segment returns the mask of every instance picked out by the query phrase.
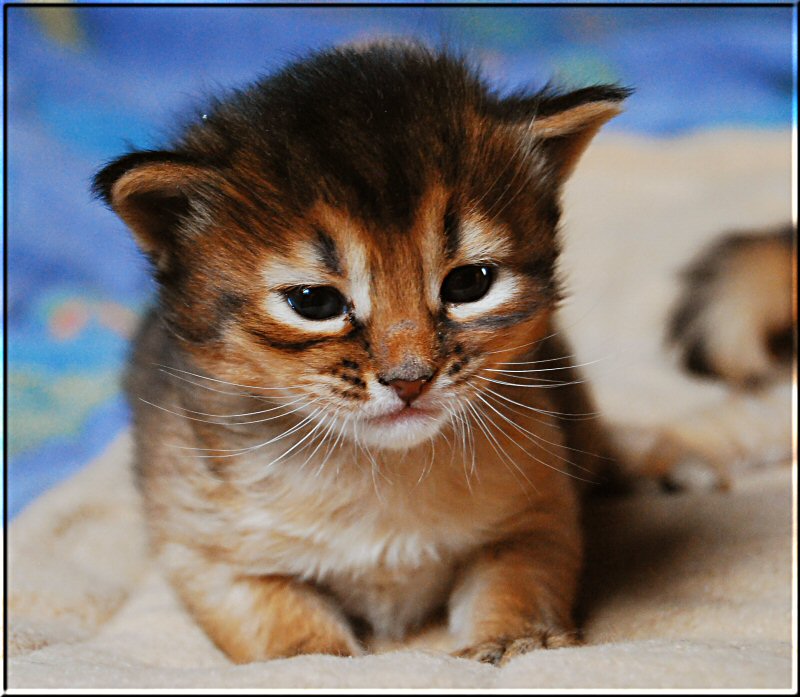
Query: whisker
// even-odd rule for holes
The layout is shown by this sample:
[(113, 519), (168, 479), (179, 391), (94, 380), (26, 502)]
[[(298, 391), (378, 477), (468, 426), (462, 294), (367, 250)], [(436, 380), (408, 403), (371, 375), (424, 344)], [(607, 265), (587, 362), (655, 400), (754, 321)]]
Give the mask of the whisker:
[(524, 474), (519, 467), (508, 454), (486, 425), (483, 418), (474, 405), (468, 402), (468, 407), (477, 421), (478, 425), (489, 440), (489, 443), (495, 451), (499, 458), (504, 462), (511, 465), (514, 469), (509, 468), (509, 471), (526, 494), (529, 499), (530, 494), (521, 483), (514, 472), (515, 468), (534, 489), (538, 491), (536, 488)]
[(243, 387), (249, 390), (266, 391), (301, 389), (303, 385), (282, 387), (267, 387), (244, 384), (232, 382), (206, 376), (166, 365), (154, 363), (153, 365), (158, 367), (164, 372), (170, 373), (170, 371), (174, 373), (179, 373), (206, 380), (231, 386)]
[(264, 400), (266, 398), (262, 395), (256, 395), (241, 391), (237, 391), (221, 390), (195, 381), (179, 375), (173, 374), (160, 368), (160, 372), (161, 372), (174, 379), (180, 380), (196, 387), (220, 394)]
[(431, 455), (427, 465), (422, 469), (420, 476), (414, 486), (418, 486), (429, 475), (432, 470), (435, 457), (435, 438), (429, 439), (429, 443), (431, 451)]
[(222, 458), (233, 457), (257, 450), (288, 436), (295, 432), (322, 410), (322, 408), (319, 408), (313, 412), (297, 424), (286, 431), (262, 443), (244, 448), (234, 449), (206, 448), (199, 448), (186, 446), (172, 445), (173, 448), (183, 450), (206, 451), (233, 453), (228, 455), (194, 455), (191, 457), (200, 458)]
[[(514, 470), (518, 470), (518, 466), (513, 461), (494, 436), (490, 431), (484, 420), (474, 405), (469, 404), (469, 409), (479, 428), (486, 438), (489, 444), (495, 452), (500, 460), (505, 464), (507, 468), (519, 485), (522, 490), (526, 490), (525, 489)], [(513, 468), (509, 467), (509, 463)]]
[[(615, 458), (606, 456), (572, 447), (561, 443), (550, 441), (538, 434), (528, 431), (514, 421), (515, 426), (523, 430), (538, 440), (568, 450), (578, 453), (583, 454), (613, 462), (615, 461)], [(502, 407), (510, 411), (526, 418), (536, 418), (534, 417), (528, 417), (523, 413), (513, 408), (498, 401), (496, 397), (484, 393), (487, 398), (495, 402), (498, 406), (498, 408)], [(581, 467), (575, 463), (567, 460), (572, 465), (591, 473), (591, 471)], [(534, 419), (538, 422), (548, 425), (545, 421), (538, 419)], [(551, 453), (557, 456), (555, 453)]]
[[(452, 431), (455, 440), (457, 437), (455, 419), (454, 415), (454, 411), (447, 405), (442, 405), (447, 414), (447, 425)], [(454, 444), (450, 449), (451, 456), (449, 462), (449, 466), (452, 466), (455, 458), (455, 453), (456, 449)]]
[[(339, 432), (336, 439), (328, 449), (321, 465), (322, 468), (327, 462), (332, 454), (338, 447), (340, 442), (344, 436), (345, 430), (353, 414), (348, 414), (345, 419), (345, 423), (338, 428)], [(339, 474), (339, 463), (337, 460), (336, 469), (336, 478)]]
[[(559, 429), (559, 426), (554, 419), (561, 418), (560, 412), (554, 412), (520, 403), (516, 403), (539, 415), (551, 417), (550, 419), (546, 419), (535, 416), (527, 415), (527, 418), (531, 419), (551, 429)], [(490, 388), (485, 388), (473, 387), (471, 391), (471, 396), (486, 395), (491, 394), (501, 396), (500, 393), (496, 393)], [(506, 397), (507, 401), (514, 401)]]
[[(555, 378), (549, 378), (537, 376), (506, 374), (506, 371), (498, 371), (496, 370), (492, 372), (499, 373), (501, 377), (505, 377), (509, 379), (522, 380), (527, 382), (523, 386), (534, 386), (538, 385), (547, 386), (563, 386), (567, 384), (566, 381)], [(478, 369), (475, 373), (483, 372), (488, 369)]]
[(267, 409), (244, 413), (234, 414), (215, 414), (202, 412), (183, 408), (184, 412), (221, 419), (226, 418), (234, 418), (257, 415), (267, 413), (290, 406), (304, 399), (304, 397), (299, 397), (289, 402)]
[(471, 480), (471, 476), (474, 472), (475, 468), (475, 460), (474, 447), (471, 452), (472, 458), (472, 464), (469, 471), (467, 468), (467, 430), (469, 423), (464, 415), (464, 411), (462, 406), (457, 404), (457, 409), (454, 409), (452, 413), (458, 426), (461, 438), (462, 466), (464, 471), (466, 484), (470, 494), (473, 494)]
[[(553, 417), (548, 420), (519, 411), (510, 406), (503, 404), (508, 410), (551, 429), (560, 430), (557, 419), (564, 418), (559, 416), (557, 412), (549, 412), (545, 414), (545, 410), (538, 410), (528, 405), (526, 408), (533, 411), (538, 414), (547, 415)], [(499, 395), (490, 390), (476, 390), (475, 395), (483, 395), (496, 401)], [(520, 406), (527, 406), (521, 403)], [(497, 404), (502, 404), (498, 400)]]
[[(487, 355), (490, 355), (499, 353), (515, 351), (524, 348), (538, 344), (548, 339), (556, 336), (562, 332), (564, 328), (559, 328), (547, 335), (527, 343), (506, 349), (502, 349), (486, 352)], [(559, 357), (554, 359), (544, 359), (547, 360), (561, 360)]]
[[(535, 365), (554, 362), (556, 361), (571, 360), (576, 358), (576, 354), (569, 354), (557, 357), (527, 361), (500, 362), (496, 362), (495, 365)], [(486, 352), (490, 354), (495, 352)]]
[(462, 412), (465, 425), (467, 428), (470, 440), (471, 461), (470, 468), (470, 476), (475, 476), (476, 480), (480, 483), (480, 474), (477, 467), (475, 435), (474, 430), (465, 408)]
[(467, 441), (467, 437), (469, 438), (470, 446), (471, 463), (470, 465), (469, 476), (475, 476), (479, 482), (479, 476), (477, 470), (475, 452), (475, 437), (468, 411), (469, 403), (460, 403), (455, 406), (457, 406), (457, 415), (459, 420), (463, 425), (463, 436), (464, 455), (466, 458)]
[(479, 379), (497, 384), (515, 387), (539, 389), (553, 389), (573, 385), (586, 383), (588, 380), (583, 379), (544, 385), (521, 384), (498, 380), (479, 375), (474, 375)]
[[(254, 478), (238, 478), (237, 483), (242, 484), (253, 485), (262, 481), (268, 474), (268, 470), (291, 453), (294, 450), (309, 438), (322, 426), (323, 422), (321, 421), (316, 423), (309, 433), (308, 433), (286, 450), (279, 456), (267, 464), (259, 468), (258, 476)], [(311, 445), (307, 444), (299, 452)]]
[[(509, 419), (487, 401), (479, 395), (478, 398), (504, 420), (544, 451), (581, 470), (591, 474), (591, 471), (544, 447), (535, 440), (536, 436), (513, 421)], [(547, 467), (557, 472), (588, 483), (597, 484), (598, 482), (593, 480), (585, 479), (566, 470), (563, 470), (550, 464), (530, 453), (512, 438), (511, 440), (530, 457)]]
[[(314, 456), (326, 441), (335, 425), (336, 412), (327, 421), (327, 427), (323, 433), (322, 433), (318, 444), (306, 459), (298, 468), (302, 470), (305, 466)], [(315, 472), (314, 477), (318, 479), (322, 472), (323, 461)]]
[[(235, 422), (220, 422), (189, 416), (156, 404), (141, 397), (137, 398), (142, 402), (163, 411), (188, 420), (222, 426), (246, 425), (262, 423), (281, 418), (297, 412), (319, 401), (322, 398), (318, 398), (287, 412), (262, 419), (258, 419)], [(278, 408), (286, 408), (287, 404), (274, 409), (266, 410), (263, 412), (253, 412), (256, 413), (264, 413), (268, 411), (273, 411)]]
[[(322, 435), (319, 444), (307, 458), (306, 462), (312, 458), (322, 446), (323, 444), (327, 444), (325, 450), (326, 455), (330, 450), (330, 443), (329, 438), (336, 426), (336, 417), (339, 412), (338, 408), (331, 417), (328, 427)], [(327, 458), (322, 458), (313, 477), (317, 478), (322, 474)], [(300, 467), (302, 469), (307, 464), (304, 462)]]
[(481, 392), (492, 394), (502, 399), (515, 405), (546, 416), (554, 416), (564, 420), (581, 420), (591, 418), (597, 418), (600, 412), (593, 412), (581, 414), (577, 413), (573, 414), (547, 410), (535, 407), (518, 402), (490, 388), (487, 388)]
[[(511, 370), (505, 369), (481, 368), (489, 372), (510, 373), (520, 373), (549, 372), (561, 370), (574, 369), (592, 365), (607, 359), (606, 358), (602, 358), (582, 363), (562, 366), (534, 369), (509, 369)], [(530, 364), (535, 364), (539, 362), (534, 361)], [(505, 365), (501, 363), (500, 365)]]
[[(316, 449), (297, 467), (297, 471), (302, 471), (311, 459), (314, 453), (321, 445), (324, 437), (325, 427), (329, 424), (329, 420), (323, 414), (312, 429), (304, 438), (282, 454), (279, 459), (290, 452), (296, 446), (305, 441), (306, 438), (312, 439), (304, 444), (294, 455), (298, 456), (303, 452), (317, 443)], [(274, 464), (271, 461), (270, 465)]]
[(353, 425), (354, 429), (354, 440), (358, 449), (362, 451), (366, 455), (370, 462), (370, 472), (376, 497), (383, 506), (386, 503), (382, 496), (379, 489), (376, 477), (376, 472), (381, 475), (379, 466), (372, 454), (368, 449), (365, 444), (362, 444), (360, 439), (358, 436), (358, 430), (359, 422), (355, 422)]
[[(518, 448), (530, 458), (554, 471), (576, 479), (590, 483), (596, 483), (596, 482), (584, 479), (565, 470), (563, 470), (550, 464), (531, 453), (507, 433), (498, 427), (488, 414), (486, 414), (487, 419)], [(510, 424), (519, 430), (514, 422), (509, 420), (487, 402), (479, 396), (479, 398), (493, 411), (503, 418)], [(543, 446), (537, 446), (544, 450)], [(531, 482), (525, 477), (527, 481)]]

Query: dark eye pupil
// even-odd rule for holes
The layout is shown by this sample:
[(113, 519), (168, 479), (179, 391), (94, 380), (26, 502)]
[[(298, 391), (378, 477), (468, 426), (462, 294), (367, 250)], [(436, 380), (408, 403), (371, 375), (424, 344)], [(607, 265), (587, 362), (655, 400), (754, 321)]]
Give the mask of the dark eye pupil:
[(491, 266), (479, 265), (470, 265), (457, 268), (451, 271), (445, 278), (440, 292), (441, 298), (444, 302), (457, 303), (475, 302), (484, 296), (488, 291), (494, 279), (494, 270)]
[(346, 310), (346, 303), (342, 295), (335, 288), (323, 286), (313, 287), (304, 286), (292, 289), (286, 293), (286, 299), (291, 308), (304, 318), (316, 320), (326, 320), (343, 314)]

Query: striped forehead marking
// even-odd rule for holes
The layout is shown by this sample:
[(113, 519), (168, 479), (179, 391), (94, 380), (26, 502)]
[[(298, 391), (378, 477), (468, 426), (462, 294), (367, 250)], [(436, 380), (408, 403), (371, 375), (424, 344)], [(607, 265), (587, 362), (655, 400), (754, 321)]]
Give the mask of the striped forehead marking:
[(460, 220), (452, 199), (449, 199), (443, 215), (443, 232), (445, 240), (445, 254), (449, 259), (453, 259), (458, 253), (460, 244)]
[(367, 243), (368, 233), (350, 217), (324, 204), (318, 204), (313, 211), (313, 216), (318, 222), (316, 229), (316, 240), (317, 250), (324, 258), (326, 263), (344, 279), (344, 290), (352, 301), (355, 316), (362, 322), (369, 317), (372, 307), (371, 297), (372, 275), (370, 271)]
[(334, 240), (323, 228), (316, 226), (314, 229), (315, 238), (314, 243), (315, 251), (320, 261), (332, 275), (343, 276), (343, 270), (340, 255)]

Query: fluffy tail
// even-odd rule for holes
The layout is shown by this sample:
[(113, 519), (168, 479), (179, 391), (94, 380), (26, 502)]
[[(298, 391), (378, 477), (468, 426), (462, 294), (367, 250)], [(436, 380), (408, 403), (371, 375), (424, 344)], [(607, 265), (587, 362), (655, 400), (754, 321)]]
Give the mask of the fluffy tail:
[(685, 369), (697, 375), (724, 380), (732, 385), (746, 389), (757, 387), (788, 375), (796, 349), (794, 326), (797, 318), (796, 289), (797, 266), (793, 248), (794, 228), (790, 224), (766, 231), (731, 233), (716, 241), (696, 258), (683, 274), (683, 288), (668, 325), (667, 341), (680, 352)]
[(727, 489), (735, 464), (790, 460), (792, 451), (791, 377), (796, 355), (797, 268), (794, 250), (795, 229), (791, 224), (776, 228), (725, 234), (699, 253), (681, 275), (681, 286), (666, 328), (666, 344), (677, 353), (680, 366), (694, 376), (723, 383), (731, 388), (720, 400), (700, 409), (693, 410), (655, 430), (623, 427), (614, 429), (615, 443), (637, 475), (656, 480), (669, 490), (712, 485)]

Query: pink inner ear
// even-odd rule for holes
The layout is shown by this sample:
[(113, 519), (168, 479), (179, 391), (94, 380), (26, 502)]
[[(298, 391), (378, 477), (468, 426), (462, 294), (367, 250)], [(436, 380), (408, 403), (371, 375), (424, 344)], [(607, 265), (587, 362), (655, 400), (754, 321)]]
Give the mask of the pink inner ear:
[(532, 122), (530, 128), (535, 135), (545, 138), (572, 135), (587, 130), (597, 131), (604, 123), (620, 113), (622, 109), (618, 102), (610, 101), (601, 101), (584, 104), (549, 116), (535, 118)]
[(122, 175), (113, 186), (111, 193), (111, 203), (114, 209), (132, 230), (140, 247), (159, 263), (170, 244), (176, 226), (190, 209), (190, 193), (193, 186), (205, 173), (201, 168), (171, 163), (153, 163), (139, 166)]
[(604, 124), (622, 111), (620, 103), (612, 101), (602, 101), (583, 104), (553, 115), (537, 118), (524, 127), (525, 132), (542, 143), (557, 171), (559, 177), (563, 180), (570, 176), (581, 156), (595, 135)]

